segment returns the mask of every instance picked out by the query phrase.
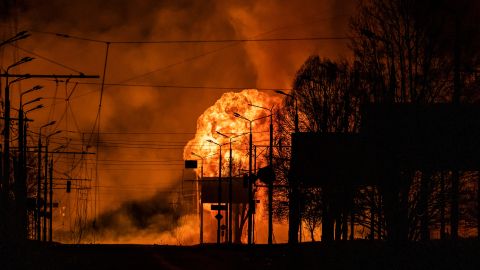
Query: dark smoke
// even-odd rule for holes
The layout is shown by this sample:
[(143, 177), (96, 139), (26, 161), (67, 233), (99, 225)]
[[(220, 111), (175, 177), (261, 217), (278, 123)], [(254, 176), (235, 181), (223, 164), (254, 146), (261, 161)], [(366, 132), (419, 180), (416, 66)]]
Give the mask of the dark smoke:
[(141, 231), (146, 230), (152, 232), (157, 232), (161, 233), (170, 231), (177, 227), (179, 221), (182, 216), (187, 213), (187, 208), (179, 202), (176, 202), (174, 196), (167, 195), (163, 192), (158, 192), (153, 197), (142, 200), (136, 200), (123, 202), (119, 207), (112, 210), (108, 210), (100, 215), (94, 228), (99, 234), (106, 233), (115, 236), (119, 236), (132, 231)]

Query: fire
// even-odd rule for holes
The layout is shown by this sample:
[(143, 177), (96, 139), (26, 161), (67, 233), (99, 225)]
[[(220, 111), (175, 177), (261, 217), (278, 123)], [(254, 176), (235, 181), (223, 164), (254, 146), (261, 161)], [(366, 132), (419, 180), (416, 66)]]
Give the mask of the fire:
[[(253, 120), (263, 118), (252, 122), (252, 139), (253, 143), (256, 147), (256, 156), (254, 164), (257, 169), (267, 165), (267, 147), (269, 144), (269, 137), (270, 109), (281, 104), (281, 98), (276, 96), (267, 94), (253, 89), (249, 89), (238, 92), (231, 92), (223, 94), (221, 98), (212, 106), (207, 109), (197, 120), (197, 130), (194, 138), (188, 142), (184, 149), (184, 159), (199, 159), (193, 153), (203, 158), (204, 177), (214, 177), (218, 176), (219, 154), (219, 146), (209, 141), (210, 140), (222, 145), (222, 175), (227, 177), (229, 164), (229, 139), (217, 133), (217, 131), (222, 133), (230, 137), (239, 136), (235, 138), (232, 138), (233, 176), (240, 176), (248, 170), (249, 152), (248, 154), (249, 142), (250, 122), (245, 119)], [(260, 204), (257, 210), (256, 217), (256, 231), (264, 230), (260, 228), (266, 228), (266, 221), (262, 218), (266, 216), (264, 207)], [(266, 199), (265, 192), (260, 191), (256, 193), (256, 198), (262, 201)], [(263, 241), (263, 237), (257, 237), (259, 243)], [(235, 112), (246, 119), (234, 116)], [(206, 206), (203, 211), (209, 211), (210, 207)], [(197, 170), (198, 176), (201, 170)], [(212, 211), (211, 215), (213, 218), (214, 214)], [(259, 233), (258, 236), (263, 235), (263, 233)], [(268, 108), (263, 109), (258, 107)]]
[[(282, 103), (279, 97), (271, 95), (253, 89), (249, 89), (238, 92), (231, 92), (223, 94), (221, 98), (212, 106), (207, 109), (197, 120), (197, 128), (195, 137), (187, 143), (184, 152), (184, 159), (198, 159), (190, 153), (194, 152), (205, 159), (204, 169), (204, 176), (218, 176), (218, 146), (207, 141), (212, 140), (220, 144), (228, 144), (229, 140), (216, 132), (218, 131), (229, 136), (245, 135), (232, 139), (232, 155), (235, 164), (243, 164), (244, 171), (248, 166), (249, 122), (244, 119), (235, 117), (233, 113), (237, 113), (246, 118), (251, 120), (267, 116), (271, 113), (267, 110), (248, 105), (251, 104), (269, 109)], [(269, 116), (252, 122), (253, 144), (257, 146), (257, 154), (262, 152), (257, 161), (257, 168), (266, 162), (264, 157), (266, 152), (265, 146), (269, 144)], [(222, 167), (228, 167), (229, 154), (228, 145), (222, 146)], [(224, 170), (226, 174), (229, 171)], [(197, 175), (201, 172), (198, 170)]]

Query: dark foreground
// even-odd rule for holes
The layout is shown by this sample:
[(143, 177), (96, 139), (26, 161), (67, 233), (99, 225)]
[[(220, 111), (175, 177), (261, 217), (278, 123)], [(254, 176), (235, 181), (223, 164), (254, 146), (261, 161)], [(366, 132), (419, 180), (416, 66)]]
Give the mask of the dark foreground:
[(106, 269), (226, 269), (295, 269), (426, 269), (480, 269), (480, 242), (475, 240), (463, 240), (456, 243), (435, 241), (424, 243), (412, 243), (399, 247), (394, 247), (381, 242), (360, 241), (333, 243), (329, 245), (318, 243), (305, 243), (293, 248), (286, 245), (275, 245), (271, 247), (265, 245), (247, 246), (226, 246), (218, 247), (212, 245), (185, 247), (175, 246), (128, 245), (58, 245), (43, 246), (36, 243), (31, 243), (21, 251), (13, 248), (6, 249), (2, 247), (0, 269)]

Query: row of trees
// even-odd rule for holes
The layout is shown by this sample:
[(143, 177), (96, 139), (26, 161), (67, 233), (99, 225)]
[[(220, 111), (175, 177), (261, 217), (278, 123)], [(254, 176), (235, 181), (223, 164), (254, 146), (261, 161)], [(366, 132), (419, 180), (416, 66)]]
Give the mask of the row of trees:
[[(366, 103), (386, 104), (403, 103), (427, 104), (432, 103), (477, 103), (480, 97), (479, 85), (480, 57), (480, 13), (480, 2), (472, 0), (415, 1), (411, 0), (370, 0), (360, 2), (357, 13), (350, 21), (352, 57), (346, 60), (337, 61), (311, 56), (300, 69), (296, 76), (290, 98), (285, 98), (285, 105), (277, 114), (278, 127), (275, 165), (278, 182), (290, 188), (277, 189), (275, 201), (282, 202), (296, 196), (300, 204), (292, 208), (283, 203), (276, 203), (275, 212), (278, 218), (287, 218), (302, 219), (314, 238), (314, 231), (321, 222), (324, 227), (332, 218), (335, 223), (335, 234), (328, 238), (343, 239), (354, 237), (353, 224), (364, 225), (370, 232), (370, 238), (405, 240), (429, 239), (431, 229), (437, 229), (441, 238), (445, 238), (449, 227), (453, 238), (457, 237), (460, 216), (466, 229), (474, 227), (479, 217), (475, 206), (478, 202), (478, 173), (464, 172), (431, 172), (427, 171), (401, 172), (392, 175), (392, 179), (384, 179), (397, 183), (384, 190), (380, 187), (364, 187), (354, 190), (330, 190), (326, 188), (304, 188), (298, 185), (289, 174), (290, 148), (281, 146), (287, 144), (294, 129), (295, 114), (298, 108), (299, 126), (301, 132), (318, 132), (355, 133), (359, 131), (360, 109)], [(299, 223), (290, 223), (290, 242), (295, 242)], [(337, 200), (346, 205), (333, 204), (327, 198), (336, 197), (347, 194), (347, 198)], [(332, 215), (324, 215), (328, 208)], [(395, 211), (388, 207), (394, 205)]]

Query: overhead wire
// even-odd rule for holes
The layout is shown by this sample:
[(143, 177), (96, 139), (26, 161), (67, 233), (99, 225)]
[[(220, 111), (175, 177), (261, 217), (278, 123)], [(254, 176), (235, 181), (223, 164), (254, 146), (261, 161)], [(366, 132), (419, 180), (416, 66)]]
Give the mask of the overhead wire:
[(32, 55), (40, 59), (44, 60), (48, 62), (64, 68), (69, 70), (80, 74), (81, 75), (85, 74), (84, 73), (76, 69), (46, 57), (34, 52), (21, 47), (13, 43), (9, 43), (9, 45), (28, 54)]
[(30, 30), (31, 32), (36, 33), (44, 34), (53, 35), (64, 38), (71, 38), (86, 41), (100, 43), (107, 43), (120, 45), (121, 44), (127, 45), (128, 44), (191, 44), (198, 43), (196, 44), (209, 43), (227, 43), (250, 42), (279, 42), (302, 41), (311, 41), (334, 40), (348, 40), (352, 37), (342, 36), (318, 36), (302, 37), (284, 38), (286, 37), (278, 38), (254, 38), (232, 39), (202, 39), (186, 40), (187, 39), (168, 40), (106, 40), (83, 37), (80, 36), (62, 33), (34, 30)]
[[(130, 81), (153, 74), (159, 71), (171, 68), (181, 64), (187, 63), (218, 52), (245, 42), (257, 42), (290, 41), (299, 41), (303, 40), (307, 41), (318, 40), (342, 40), (351, 38), (349, 37), (318, 37), (296, 38), (259, 39), (258, 37), (272, 33), (282, 29), (291, 28), (292, 25), (286, 25), (269, 30), (256, 35), (251, 38), (243, 39), (232, 39), (210, 40), (176, 40), (164, 41), (162, 42), (175, 43), (234, 43), (220, 48), (196, 55), (168, 65), (160, 67), (145, 73), (137, 75), (121, 81), (120, 83), (124, 83)], [(64, 38), (71, 38), (86, 41), (101, 43), (119, 44), (119, 42), (113, 41), (88, 38), (66, 34), (60, 33), (41, 31), (35, 31), (39, 33), (53, 35)], [(131, 44), (141, 44), (139, 41), (127, 41)], [(321, 20), (316, 19), (312, 21), (314, 22), (322, 21), (326, 18), (319, 19)], [(296, 26), (304, 25), (305, 23), (293, 25)], [(146, 41), (150, 43), (152, 41)]]
[[(232, 90), (255, 89), (264, 91), (291, 90), (293, 88), (277, 87), (279, 88), (271, 87), (267, 87), (245, 86), (239, 86), (235, 87), (229, 86), (225, 87), (219, 86), (212, 86), (190, 85), (185, 85), (163, 84), (139, 84), (117, 83), (105, 83), (105, 86), (129, 87), (138, 87), (159, 88), (182, 89), (191, 89), (214, 90), (222, 90), (220, 91), (228, 90)], [(78, 84), (85, 85), (101, 85), (101, 83), (89, 82), (77, 82)]]

